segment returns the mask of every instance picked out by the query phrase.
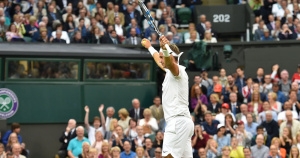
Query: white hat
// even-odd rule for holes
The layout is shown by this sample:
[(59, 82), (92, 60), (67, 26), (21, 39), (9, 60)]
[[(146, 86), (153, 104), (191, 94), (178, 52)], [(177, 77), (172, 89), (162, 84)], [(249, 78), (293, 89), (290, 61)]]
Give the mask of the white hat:
[(222, 124), (218, 124), (217, 128), (218, 130), (223, 127), (226, 127)]

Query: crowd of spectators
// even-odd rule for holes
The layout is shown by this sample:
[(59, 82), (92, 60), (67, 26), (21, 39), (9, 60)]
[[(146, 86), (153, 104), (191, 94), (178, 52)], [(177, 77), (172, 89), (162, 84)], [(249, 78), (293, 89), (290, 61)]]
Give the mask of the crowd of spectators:
[[(150, 38), (152, 43), (157, 43), (158, 39), (157, 35), (144, 18), (143, 14), (138, 4), (138, 0), (105, 0), (101, 1), (91, 0), (37, 0), (16, 0), (12, 1), (4, 0), (0, 2), (0, 41), (17, 42), (23, 41), (27, 42), (58, 43), (73, 43), (116, 44), (139, 45), (142, 38)], [(209, 41), (212, 35), (207, 30), (197, 34), (194, 23), (189, 27), (189, 31), (183, 34), (178, 32), (179, 21), (177, 21), (176, 8), (182, 8), (184, 7), (192, 9), (195, 4), (200, 4), (201, 0), (196, 0), (192, 1), (186, 0), (175, 1), (171, 0), (144, 0), (153, 17), (155, 18), (155, 22), (163, 34), (168, 36), (168, 39), (176, 44), (197, 42), (205, 37)], [(217, 42), (214, 38), (213, 42)]]
[[(299, 120), (300, 112), (300, 92), (299, 88), (300, 80), (300, 64), (290, 80), (289, 72), (285, 69), (281, 70), (278, 64), (272, 66), (272, 72), (266, 72), (261, 68), (257, 68), (257, 75), (252, 77), (245, 77), (244, 70), (238, 66), (235, 73), (228, 75), (225, 69), (220, 69), (220, 74), (208, 79), (208, 72), (204, 71), (199, 74), (194, 76), (194, 82), (190, 88), (190, 108), (191, 116), (195, 124), (194, 136), (192, 138), (192, 143), (194, 158), (227, 158), (231, 157), (236, 158), (299, 158), (300, 142), (300, 124)], [(76, 120), (70, 119), (67, 126), (60, 139), (62, 145), (56, 157), (64, 158), (67, 156), (71, 158), (77, 157), (90, 158), (160, 158), (162, 153), (162, 148), (164, 132), (166, 124), (161, 103), (161, 98), (158, 96), (153, 99), (153, 105), (140, 105), (140, 101), (135, 97), (132, 101), (132, 108), (127, 109), (123, 108), (119, 109), (117, 113), (118, 118), (114, 118), (115, 112), (114, 107), (107, 107), (104, 115), (104, 105), (100, 105), (98, 109), (100, 115), (94, 117), (92, 124), (89, 124), (89, 116), (90, 110), (88, 106), (84, 107), (85, 114), (84, 123), (85, 127), (81, 126), (76, 126)]]
[(300, 12), (299, 7), (300, 5), (298, 0), (250, 0), (249, 3), (250, 6), (253, 10), (256, 17), (255, 19), (255, 23), (252, 28), (252, 33), (254, 37), (253, 39), (257, 41), (268, 41), (295, 40), (299, 40), (300, 34), (300, 22), (299, 24)]

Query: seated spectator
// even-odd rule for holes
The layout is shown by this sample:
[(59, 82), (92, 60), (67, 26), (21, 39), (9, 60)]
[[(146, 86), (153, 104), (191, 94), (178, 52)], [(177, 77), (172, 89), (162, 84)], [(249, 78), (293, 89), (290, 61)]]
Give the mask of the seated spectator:
[(91, 23), (89, 27), (90, 28), (87, 28), (88, 33), (91, 31), (93, 27), (98, 27), (103, 34), (104, 34), (105, 30), (106, 31), (104, 27), (104, 25), (102, 25), (99, 21), (98, 22), (96, 18), (92, 18), (90, 19)]
[(275, 19), (273, 14), (269, 14), (271, 15), (268, 15), (268, 19), (269, 23), (266, 25), (268, 30), (270, 30), (270, 32), (275, 29), (276, 23)]
[[(57, 34), (56, 32), (59, 31), (60, 36), (61, 34), (60, 39), (61, 39), (60, 41), (67, 41), (62, 43), (67, 43), (68, 44), (70, 43), (70, 39), (67, 32), (65, 31), (63, 31), (63, 27), (62, 24), (57, 24), (56, 27), (56, 31), (53, 31), (51, 35), (53, 39), (55, 39)], [(59, 42), (61, 43), (63, 42)], [(51, 39), (50, 40), (51, 42)]]
[(260, 124), (264, 121), (266, 121), (266, 112), (269, 111), (270, 111), (272, 115), (272, 119), (277, 122), (277, 114), (276, 112), (272, 110), (271, 106), (268, 101), (264, 101), (266, 102), (263, 102), (263, 111), (260, 113), (259, 114), (257, 120), (258, 118), (257, 122)]
[[(236, 118), (235, 116), (237, 122), (239, 121), (243, 121), (245, 125), (247, 122), (247, 114), (249, 113), (248, 108), (246, 104), (241, 104), (240, 108), (241, 112), (241, 113), (236, 114)], [(252, 117), (254, 122), (256, 122), (256, 118), (257, 119), (255, 114), (253, 113), (252, 112)]]
[(50, 27), (52, 23), (53, 24), (54, 21), (57, 21), (62, 22), (62, 18), (60, 12), (56, 12), (55, 10), (55, 6), (53, 5), (49, 5), (48, 7), (48, 11), (47, 15), (49, 22), (48, 26), (49, 25)]
[[(0, 156), (4, 158), (5, 158), (5, 156), (7, 156), (5, 151), (4, 146), (1, 142), (0, 145)], [(7, 158), (8, 157), (6, 157), (6, 158)]]
[[(151, 11), (150, 13), (152, 17), (154, 20), (155, 27), (156, 26), (158, 26), (158, 21), (156, 19), (156, 15), (154, 11)], [(143, 23), (143, 29), (145, 30), (150, 26), (146, 18), (145, 20), (144, 18)]]
[(37, 21), (35, 17), (33, 16), (31, 16), (29, 20), (29, 24), (25, 25), (26, 32), (25, 35), (26, 36), (31, 38), (33, 42), (36, 42), (39, 36), (38, 26), (37, 28), (36, 24), (36, 20)]
[(153, 45), (157, 44), (158, 46), (159, 42), (158, 37), (157, 38), (157, 33), (153, 32), (153, 34), (152, 32), (149, 38), (150, 38), (150, 42), (152, 45), (155, 44)]
[(233, 158), (238, 157), (244, 157), (243, 148), (243, 146), (238, 145), (238, 141), (236, 137), (232, 137), (231, 140), (230, 146), (231, 148), (230, 157), (235, 157)]
[(137, 147), (135, 151), (136, 151), (136, 157), (139, 158), (143, 158), (145, 154), (144, 148), (142, 147)]
[(282, 4), (282, 0), (278, 0), (280, 1), (277, 1), (277, 3), (274, 3), (272, 7), (272, 14), (279, 19), (282, 19), (280, 18), (284, 17), (285, 13), (285, 9), (284, 9)]
[(80, 31), (75, 31), (74, 37), (72, 38), (71, 43), (86, 43), (86, 41), (84, 40)]
[(39, 42), (46, 43), (50, 42), (49, 39), (48, 34), (47, 36), (48, 32), (47, 34), (47, 29), (44, 27), (39, 29), (40, 32), (40, 36), (38, 40), (36, 41)]
[(51, 38), (50, 39), (51, 42), (54, 43), (63, 43), (67, 44), (67, 41), (61, 38), (62, 36), (62, 31), (60, 30), (54, 31), (56, 32), (56, 36), (54, 39), (53, 37)]
[(188, 43), (186, 42), (189, 38), (190, 39), (192, 33), (195, 34), (194, 32), (196, 31), (196, 38), (193, 39), (197, 39), (200, 40), (200, 37), (197, 31), (196, 30), (195, 24), (193, 23), (189, 23), (188, 32), (187, 31), (184, 35), (184, 39), (185, 43)]
[(216, 115), (215, 120), (219, 121), (219, 123), (225, 125), (225, 117), (227, 114), (231, 114), (233, 119), (234, 119), (233, 121), (235, 122), (235, 118), (231, 112), (230, 113), (230, 109), (229, 104), (225, 103), (223, 103), (222, 106), (221, 111), (220, 113)]
[(294, 39), (293, 33), (289, 28), (287, 24), (283, 24), (282, 27), (281, 31), (278, 35), (279, 40), (289, 40)]
[(281, 123), (280, 128), (280, 136), (284, 135), (283, 134), (283, 131), (285, 127), (290, 126), (291, 130), (292, 137), (295, 138), (298, 131), (299, 131), (300, 125), (299, 121), (293, 119), (293, 115), (291, 111), (289, 110), (287, 111), (286, 112), (286, 116), (287, 120)]
[(218, 128), (216, 129), (218, 129), (217, 134), (214, 135), (213, 138), (217, 143), (218, 145), (217, 149), (219, 153), (220, 153), (223, 147), (226, 146), (230, 145), (230, 135), (225, 135), (225, 126), (222, 124), (218, 124)]
[(87, 37), (88, 31), (84, 24), (84, 18), (80, 18), (79, 20), (79, 24), (78, 25), (74, 30), (74, 32), (79, 31), (81, 32), (81, 35), (83, 39), (86, 39)]
[[(165, 5), (164, 1), (160, 1), (158, 5), (158, 9), (156, 11), (156, 18), (160, 20), (162, 17), (162, 15), (166, 8), (166, 3)], [(166, 15), (169, 15), (167, 13), (166, 11)]]
[(120, 125), (116, 127), (116, 134), (112, 136), (112, 142), (110, 142), (112, 145), (112, 147), (117, 146), (122, 150), (120, 151), (124, 151), (124, 143), (125, 141), (129, 141), (125, 135), (124, 136), (124, 132), (122, 126), (121, 127)]
[(269, 137), (268, 137), (266, 133), (265, 135), (264, 128), (264, 127), (260, 125), (259, 126), (258, 125), (256, 129), (256, 133), (257, 134), (253, 135), (251, 142), (251, 146), (257, 145), (256, 144), (256, 139), (257, 135), (261, 135), (260, 134), (264, 136), (263, 143), (263, 144), (267, 144), (265, 143), (270, 142)]
[(202, 14), (200, 16), (199, 14), (199, 19), (200, 23), (197, 24), (196, 29), (199, 35), (200, 35), (200, 39), (203, 39), (204, 37), (204, 33), (206, 29), (205, 27), (205, 23), (207, 20), (206, 19), (206, 15)]
[(207, 43), (217, 43), (217, 39), (214, 37), (212, 37), (212, 33), (209, 31), (205, 31), (205, 35), (203, 41)]
[(121, 151), (119, 147), (115, 146), (116, 147), (112, 147), (110, 151), (110, 153), (112, 156), (112, 158), (120, 158), (120, 155)]
[(65, 131), (63, 132), (61, 138), (60, 136), (59, 140), (62, 144), (58, 152), (59, 158), (64, 158), (66, 157), (68, 152), (67, 149), (68, 145), (71, 140), (77, 136), (75, 129), (76, 127), (76, 121), (74, 119), (70, 119), (68, 122), (68, 124)]
[(159, 25), (158, 30), (159, 28), (159, 32), (161, 32), (164, 36), (166, 33), (166, 29), (164, 25)]
[(175, 25), (171, 25), (170, 28), (170, 30), (173, 34), (173, 43), (178, 44), (182, 44), (183, 43), (183, 39), (182, 34), (177, 31), (177, 27)]
[(261, 37), (261, 41), (274, 41), (273, 37), (270, 35), (270, 31), (268, 29), (264, 29), (263, 32), (263, 36)]
[(15, 143), (13, 144), (12, 145), (12, 155), (13, 153), (14, 157), (21, 158), (27, 158), (25, 156), (21, 154), (21, 147), (20, 143)]
[(208, 103), (208, 101), (206, 95), (204, 95), (201, 88), (199, 87), (201, 86), (194, 84), (196, 85), (192, 86), (191, 91), (191, 95), (190, 102), (191, 110), (194, 111), (194, 110), (198, 104), (200, 107), (202, 103), (203, 104), (207, 105)]
[(290, 153), (289, 154), (291, 158), (296, 158), (300, 156), (299, 151), (297, 147), (293, 145), (291, 148)]
[(82, 145), (82, 150), (81, 154), (79, 154), (78, 158), (84, 158), (88, 157), (90, 146), (91, 145), (87, 142), (83, 142)]
[(192, 114), (193, 116), (194, 114), (195, 120), (194, 122), (197, 124), (198, 122), (198, 124), (202, 124), (203, 123), (205, 119), (204, 118), (205, 112), (207, 112), (207, 106), (204, 104), (199, 105), (199, 103), (195, 108)]
[(145, 148), (144, 146), (145, 150), (145, 156), (148, 157), (154, 157), (155, 155), (155, 149), (153, 148), (153, 144), (151, 139), (149, 138), (145, 138)]
[(210, 98), (209, 104), (207, 106), (207, 110), (213, 112), (211, 113), (216, 113), (216, 114), (220, 112), (221, 110), (221, 104), (219, 103), (220, 99), (219, 101), (219, 97), (216, 93), (212, 93), (214, 94), (211, 94), (209, 98)]
[(159, 147), (162, 148), (163, 144), (163, 136), (164, 138), (163, 133), (162, 131), (157, 131), (156, 134), (155, 139), (153, 143), (153, 147), (155, 148)]
[(134, 107), (130, 109), (129, 114), (130, 112), (130, 117), (137, 119), (135, 120), (139, 120), (145, 117), (143, 115), (144, 107), (143, 109), (140, 105), (140, 103), (139, 99), (135, 98), (132, 100), (132, 107)]
[(114, 134), (115, 136), (116, 134), (116, 128), (118, 125), (118, 120), (113, 118), (110, 120), (110, 122), (109, 127), (107, 132), (106, 130), (105, 139), (110, 141), (111, 141), (111, 140)]
[(217, 142), (213, 139), (209, 139), (206, 146), (205, 150), (207, 154), (206, 155), (208, 158), (213, 157), (217, 157), (219, 155), (219, 151), (217, 150), (218, 146)]
[(90, 24), (91, 24), (90, 20), (87, 15), (87, 12), (85, 8), (81, 9), (80, 10), (79, 15), (75, 20), (75, 25), (77, 28), (80, 22), (80, 19), (84, 19), (84, 24), (85, 28), (89, 28)]
[(151, 110), (147, 108), (146, 108), (143, 113), (144, 118), (139, 121), (139, 126), (142, 126), (144, 130), (145, 136), (148, 137), (149, 135), (153, 135), (158, 129), (158, 125), (156, 119), (152, 117)]
[(239, 147), (240, 146), (250, 146), (251, 142), (252, 134), (249, 132), (245, 130), (244, 122), (242, 121), (238, 121), (237, 124), (238, 125), (236, 129), (236, 134), (234, 135), (237, 139)]
[(246, 131), (251, 133), (252, 135), (253, 136), (257, 134), (256, 131), (258, 124), (255, 122), (253, 122), (253, 118), (251, 113), (249, 113), (246, 115), (247, 123), (245, 125), (245, 129)]
[(253, 10), (254, 14), (256, 17), (261, 15), (261, 8), (263, 5), (263, 1), (261, 0), (252, 0), (248, 1), (249, 4), (251, 9)]
[(126, 27), (129, 26), (132, 19), (135, 19), (137, 24), (141, 24), (141, 16), (139, 11), (134, 8), (132, 4), (127, 4), (127, 9), (124, 13), (125, 17), (125, 22), (124, 26)]
[(114, 44), (116, 45), (121, 43), (118, 37), (118, 35), (117, 35), (115, 30), (112, 30), (107, 33), (109, 34), (106, 34), (100, 38), (100, 43), (107, 44)]
[[(205, 33), (207, 31), (211, 32), (212, 37), (215, 37), (217, 40), (217, 32), (213, 29), (212, 28), (211, 22), (210, 21), (206, 21), (205, 24), (205, 28), (206, 30), (202, 33)], [(204, 39), (205, 34), (202, 34), (200, 38), (200, 39)]]
[(250, 147), (244, 147), (243, 149), (244, 157), (247, 158), (253, 158), (252, 155)]
[(269, 146), (271, 142), (269, 142), (273, 139), (271, 138), (277, 137), (279, 136), (279, 132), (278, 130), (274, 130), (274, 128), (277, 129), (279, 129), (278, 123), (273, 119), (272, 112), (270, 111), (266, 111), (266, 121), (264, 121), (261, 123), (261, 127), (262, 125), (265, 129), (265, 132), (267, 132), (268, 139), (267, 140), (266, 145)]
[(260, 20), (259, 23), (258, 27), (255, 31), (254, 36), (254, 40), (257, 41), (261, 40), (261, 39), (264, 35), (264, 30), (265, 24), (263, 20)]
[(103, 36), (103, 31), (102, 33), (98, 27), (93, 27), (91, 31), (91, 36), (89, 36), (89, 40), (88, 38), (89, 43), (97, 44), (101, 44), (100, 43), (101, 36)]
[[(15, 133), (11, 133), (9, 137), (8, 142), (6, 146), (5, 152), (12, 152), (12, 145), (16, 143), (19, 143), (20, 144), (19, 140), (18, 142), (17, 134)], [(23, 155), (27, 157), (28, 155), (28, 153), (26, 149), (25, 150), (25, 145), (23, 142), (21, 145), (21, 155)]]
[(275, 100), (277, 100), (277, 94), (273, 92), (269, 92), (271, 93), (268, 93), (268, 100), (271, 107), (273, 111), (275, 111), (277, 114), (282, 111), (282, 106), (281, 102)]
[(155, 96), (157, 97), (154, 97), (153, 102), (154, 104), (149, 107), (149, 108), (151, 111), (153, 118), (155, 118), (157, 121), (158, 123), (162, 118), (163, 120), (164, 116), (163, 109), (161, 104), (161, 100), (159, 96)]
[(120, 18), (119, 17), (115, 17), (114, 20), (115, 22), (114, 27), (118, 36), (122, 39), (120, 40), (124, 40), (126, 35), (126, 31), (122, 24), (121, 23)]
[(270, 148), (270, 153), (268, 157), (268, 158), (279, 157), (280, 157), (277, 147), (275, 145), (271, 145)]
[(89, 140), (88, 139), (84, 137), (84, 127), (80, 126), (79, 125), (76, 129), (76, 131), (77, 137), (76, 137), (70, 141), (69, 145), (68, 143), (68, 149), (67, 147), (68, 152), (68, 156), (71, 157), (78, 157), (79, 155), (82, 151), (82, 145), (84, 142), (88, 142), (90, 144)]
[(131, 145), (129, 141), (125, 140), (123, 144), (124, 150), (122, 153), (121, 151), (120, 158), (135, 158), (136, 157), (136, 153), (132, 151), (131, 150)]
[(24, 42), (23, 35), (21, 34), (20, 33), (17, 29), (15, 24), (11, 24), (8, 29), (6, 33), (6, 40), (9, 42)]
[(200, 41), (197, 37), (197, 31), (194, 31), (190, 32), (190, 37), (187, 39), (185, 39), (185, 43), (188, 44), (197, 42), (201, 42)]
[(98, 131), (95, 132), (95, 134), (94, 139), (95, 139), (94, 143), (91, 144), (91, 147), (97, 149), (98, 154), (96, 155), (99, 155), (102, 151), (102, 147), (104, 143), (104, 142), (108, 142), (106, 141), (104, 141), (103, 137), (102, 132), (98, 130)]
[[(238, 100), (238, 98), (237, 93), (231, 92), (229, 94), (229, 102), (231, 113), (233, 113), (234, 117), (237, 113), (240, 113), (240, 108), (241, 104)], [(227, 76), (227, 80), (228, 79), (230, 79), (231, 75), (229, 78)], [(229, 90), (231, 91), (230, 87)]]
[(287, 153), (290, 153), (291, 146), (293, 145), (293, 140), (291, 130), (289, 127), (285, 127), (283, 130), (281, 137), (280, 135), (281, 146), (285, 149)]
[(286, 97), (284, 93), (280, 90), (278, 89), (280, 89), (280, 85), (278, 83), (274, 83), (272, 87), (272, 90), (277, 96), (276, 100), (282, 104), (284, 104), (285, 100), (286, 102)]
[(254, 113), (257, 117), (259, 113), (263, 111), (263, 103), (260, 98), (260, 94), (259, 91), (256, 90), (255, 92), (254, 90), (251, 96), (251, 102), (248, 103), (248, 112), (251, 112)]
[(119, 5), (114, 5), (114, 8), (112, 13), (111, 11), (109, 15), (108, 13), (108, 21), (109, 19), (108, 23), (113, 25), (115, 24), (115, 20), (113, 20), (117, 17), (119, 18), (120, 22), (120, 23), (123, 27), (125, 23), (125, 19), (124, 19), (125, 17), (123, 13), (119, 11)]
[(209, 137), (211, 137), (216, 134), (217, 134), (218, 129), (217, 127), (219, 123), (217, 120), (213, 120), (212, 115), (213, 114), (209, 111), (208, 110), (205, 114), (205, 122), (202, 123), (203, 134), (204, 133), (205, 133), (209, 135), (211, 136)]
[(202, 129), (200, 125), (195, 125), (194, 134), (192, 137), (192, 146), (194, 150), (194, 155), (197, 154), (198, 150), (201, 148), (205, 148), (209, 139), (210, 139), (210, 136), (209, 135), (202, 132)]
[(6, 34), (5, 34), (8, 28), (6, 24), (5, 26), (5, 18), (4, 17), (0, 17), (0, 42), (3, 42), (5, 39)]
[(124, 108), (121, 108), (118, 112), (118, 114), (120, 118), (119, 122), (118, 120), (118, 125), (120, 125), (125, 132), (126, 130), (129, 126), (129, 122), (131, 118), (129, 115), (128, 111)]
[(131, 19), (130, 25), (126, 27), (126, 34), (127, 32), (126, 37), (130, 37), (131, 35), (131, 29), (135, 29), (136, 33), (136, 36), (140, 36), (142, 32), (140, 27), (137, 22), (137, 20), (133, 18), (134, 19)]
[(287, 153), (285, 149), (284, 148), (283, 149), (281, 145), (281, 141), (278, 137), (274, 137), (271, 142), (271, 145), (274, 145), (276, 147), (279, 154), (282, 158), (285, 157), (286, 157)]
[(251, 150), (253, 157), (260, 158), (267, 157), (269, 153), (269, 148), (263, 144), (264, 140), (264, 136), (262, 134), (258, 134), (260, 135), (257, 135), (256, 140), (256, 145), (252, 146), (251, 149)]
[(98, 151), (97, 158), (105, 158), (110, 157), (110, 153), (109, 144), (108, 142), (104, 141), (102, 144), (100, 152), (99, 153), (99, 149)]
[(157, 147), (155, 150), (155, 158), (162, 158), (162, 148), (161, 147)]
[(64, 24), (64, 31), (66, 31), (68, 33), (69, 37), (73, 37), (75, 30), (75, 25), (74, 18), (70, 13), (68, 16), (67, 14), (66, 20)]
[(131, 141), (135, 139), (138, 135), (136, 127), (137, 127), (137, 122), (136, 120), (131, 118), (129, 122), (129, 127), (125, 130), (125, 134), (127, 138)]
[(273, 39), (278, 41), (279, 39), (279, 34), (281, 31), (281, 23), (278, 19), (275, 23), (275, 27), (272, 31), (271, 29), (271, 35), (273, 38)]
[(286, 121), (286, 112), (287, 110), (291, 110), (292, 111), (293, 119), (297, 120), (299, 118), (297, 112), (293, 111), (292, 110), (292, 103), (288, 101), (287, 100), (284, 104), (283, 109), (284, 107), (284, 111), (280, 112), (278, 115), (278, 122), (279, 126), (283, 121)]
[(62, 15), (62, 19), (64, 23), (67, 21), (69, 15), (72, 16), (72, 19), (76, 19), (76, 17), (73, 13), (72, 6), (66, 6), (65, 11), (66, 9), (66, 13)]
[(126, 39), (125, 40), (123, 44), (130, 45), (139, 45), (141, 42), (141, 38), (139, 37), (137, 37), (137, 33), (135, 28), (131, 28), (130, 31), (130, 37), (129, 37)]

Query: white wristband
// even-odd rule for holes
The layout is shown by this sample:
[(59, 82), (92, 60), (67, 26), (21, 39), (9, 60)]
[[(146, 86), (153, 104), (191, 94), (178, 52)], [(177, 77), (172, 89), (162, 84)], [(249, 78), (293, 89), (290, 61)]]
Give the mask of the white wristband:
[(157, 52), (152, 46), (148, 48), (148, 50), (153, 57), (153, 54)]
[(164, 51), (164, 56), (168, 57), (168, 55), (169, 57), (172, 52), (173, 52), (170, 48), (168, 44), (165, 44), (165, 47), (167, 51), (166, 50), (166, 54)]
[(165, 57), (169, 57), (170, 56), (167, 50), (162, 50), (163, 53)]

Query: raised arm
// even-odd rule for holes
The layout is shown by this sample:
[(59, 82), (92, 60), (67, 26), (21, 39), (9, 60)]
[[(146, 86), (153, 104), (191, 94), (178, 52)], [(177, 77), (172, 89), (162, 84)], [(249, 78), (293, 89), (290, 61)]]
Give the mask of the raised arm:
[(84, 123), (87, 130), (89, 130), (89, 125), (90, 127), (89, 122), (89, 107), (86, 105), (84, 108), (84, 109), (86, 113), (85, 114)]
[(105, 132), (106, 129), (105, 122), (106, 124), (105, 120), (104, 113), (103, 115), (104, 104), (101, 104), (99, 108), (99, 110), (101, 121), (102, 127)]
[(141, 43), (147, 50), (148, 48), (148, 50), (152, 56), (157, 65), (163, 70), (165, 71), (165, 70), (161, 62), (162, 59), (161, 58), (157, 50), (154, 49), (151, 44), (149, 40), (145, 38), (141, 41)]
[(161, 36), (160, 39), (160, 43), (163, 50), (164, 60), (165, 67), (171, 71), (171, 72), (174, 76), (178, 76), (179, 74), (179, 68), (177, 63), (172, 55), (169, 55), (173, 52), (175, 51), (171, 50), (170, 45), (169, 47), (170, 43), (168, 40), (165, 36)]

